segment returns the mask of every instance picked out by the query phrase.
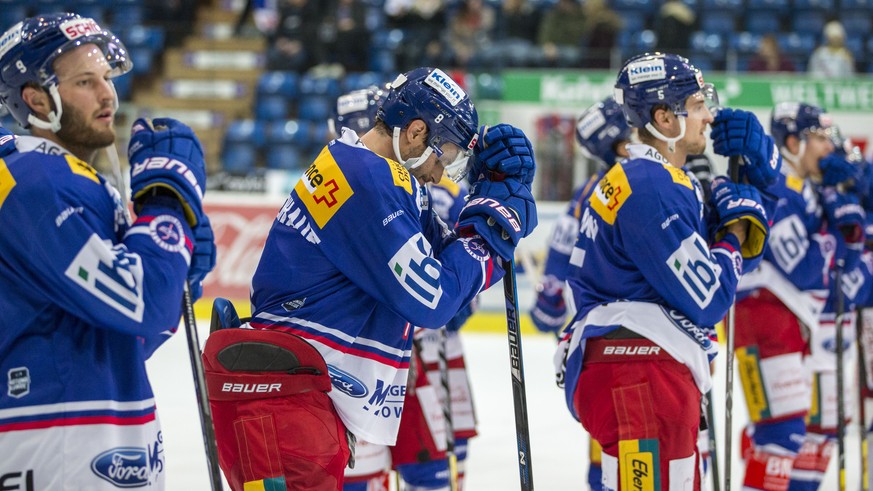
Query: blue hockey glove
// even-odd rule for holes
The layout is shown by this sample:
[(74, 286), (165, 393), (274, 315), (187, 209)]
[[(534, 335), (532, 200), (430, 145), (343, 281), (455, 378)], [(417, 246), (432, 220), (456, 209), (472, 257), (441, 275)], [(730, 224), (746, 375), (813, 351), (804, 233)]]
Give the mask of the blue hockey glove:
[(150, 123), (146, 119), (140, 118), (135, 121), (131, 130), (131, 137), (128, 148), (128, 156), (131, 167), (131, 188), (135, 209), (138, 214), (143, 202), (153, 191), (169, 191), (179, 199), (185, 211), (185, 217), (193, 229), (203, 220), (202, 198), (205, 190), (206, 175), (203, 149), (194, 132), (186, 125), (176, 120), (168, 118), (155, 119)]
[(197, 226), (193, 228), (194, 249), (187, 277), (190, 287), (190, 291), (192, 298), (194, 302), (202, 296), (202, 282), (207, 274), (214, 268), (216, 261), (216, 246), (214, 240), (214, 234), (208, 217), (204, 214)]
[(821, 159), (819, 163), (819, 167), (822, 175), (822, 186), (835, 186), (841, 183), (858, 178), (858, 170), (856, 166), (837, 153), (833, 153)]
[(746, 180), (760, 190), (764, 191), (775, 182), (779, 174), (781, 163), (781, 156), (772, 138), (766, 134), (757, 117), (752, 112), (727, 108), (723, 108), (718, 111), (712, 124), (711, 137), (713, 141), (713, 149), (715, 153), (725, 156), (741, 156), (745, 164), (740, 166), (740, 182)]
[(567, 312), (566, 306), (563, 295), (563, 283), (553, 276), (546, 276), (541, 283), (537, 285), (537, 300), (530, 314), (532, 320), (535, 326), (539, 331), (547, 333), (554, 333), (560, 330), (566, 322)]
[(741, 247), (741, 252), (744, 259), (744, 271), (749, 271), (755, 267), (748, 261), (755, 261), (755, 266), (763, 253), (770, 227), (765, 209), (760, 195), (757, 189), (751, 185), (734, 183), (724, 176), (714, 178), (712, 185), (711, 205), (716, 210), (714, 234), (715, 240), (720, 240), (726, 232), (726, 227), (740, 220), (747, 220), (749, 224), (749, 230), (745, 241)]
[(471, 180), (475, 182), (485, 175), (487, 171), (513, 178), (525, 184), (529, 184), (533, 181), (535, 170), (534, 156), (531, 142), (519, 128), (506, 124), (499, 124), (492, 127), (482, 126), (479, 131), (480, 137), (474, 150), (474, 157), (471, 173)]
[(461, 236), (480, 235), (496, 254), (505, 260), (510, 260), (514, 255), (514, 250), (520, 239), (530, 234), (537, 224), (536, 206), (528, 184), (523, 184), (513, 178), (500, 181), (484, 180), (476, 183), (472, 188), (467, 203), (460, 213), (457, 228)]
[(445, 327), (448, 332), (458, 332), (460, 329), (472, 315), (474, 311), (474, 305), (477, 301), (475, 299), (460, 309), (456, 315), (447, 323)]
[(839, 231), (847, 245), (863, 242), (864, 238), (865, 213), (858, 200), (857, 195), (846, 193), (841, 193), (832, 187), (826, 187), (821, 190), (822, 203), (829, 225)]
[(15, 141), (17, 137), (11, 132), (4, 127), (0, 127), (0, 158), (5, 157), (10, 154), (16, 151), (17, 149)]

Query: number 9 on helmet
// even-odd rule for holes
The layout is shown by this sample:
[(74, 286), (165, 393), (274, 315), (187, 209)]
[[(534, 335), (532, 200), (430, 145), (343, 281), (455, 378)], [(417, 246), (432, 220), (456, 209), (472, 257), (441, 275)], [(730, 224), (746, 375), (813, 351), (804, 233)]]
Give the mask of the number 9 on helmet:
[[(0, 38), (0, 103), (7, 107), (17, 121), (25, 127), (35, 126), (57, 132), (60, 128), (62, 106), (53, 64), (58, 57), (82, 45), (93, 44), (102, 52), (110, 69), (108, 76), (112, 78), (128, 72), (132, 67), (132, 62), (125, 46), (114, 34), (98, 25), (93, 19), (83, 17), (73, 13), (58, 13), (28, 18), (9, 29)], [(45, 89), (53, 99), (56, 110), (49, 115), (49, 122), (38, 119), (32, 112), (22, 97), (22, 89), (28, 84), (35, 84)]]

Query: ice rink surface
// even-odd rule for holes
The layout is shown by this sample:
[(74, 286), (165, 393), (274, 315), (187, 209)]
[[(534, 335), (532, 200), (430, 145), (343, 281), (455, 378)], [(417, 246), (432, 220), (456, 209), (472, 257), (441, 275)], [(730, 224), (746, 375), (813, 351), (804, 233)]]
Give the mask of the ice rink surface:
[[(506, 335), (479, 333), (462, 333), (479, 421), (479, 436), (470, 441), (466, 491), (499, 491), (520, 489), (516, 456), (516, 441)], [(563, 399), (563, 393), (555, 386), (552, 359), (555, 343), (554, 338), (543, 335), (526, 335), (522, 338), (532, 450), (532, 467), (535, 489), (546, 491), (587, 490), (587, 437), (579, 424), (570, 416)], [(179, 332), (155, 354), (148, 364), (164, 434), (167, 489), (173, 491), (197, 491), (210, 489), (184, 329)], [(734, 406), (734, 449), (732, 490), (740, 490), (742, 466), (739, 459), (737, 431), (747, 420), (741, 387), (735, 371)], [(847, 490), (859, 490), (858, 427), (854, 423), (849, 427), (846, 445)], [(724, 357), (720, 355), (716, 378), (716, 424), (719, 436), (719, 450), (723, 450), (724, 412)], [(836, 450), (822, 490), (837, 490)], [(200, 324), (200, 341), (204, 343), (208, 332), (207, 324)]]

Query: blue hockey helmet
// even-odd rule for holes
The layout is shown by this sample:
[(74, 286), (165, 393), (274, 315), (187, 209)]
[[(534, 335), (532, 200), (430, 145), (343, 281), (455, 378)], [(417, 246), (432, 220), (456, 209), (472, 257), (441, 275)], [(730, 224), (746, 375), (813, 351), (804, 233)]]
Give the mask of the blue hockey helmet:
[(433, 151), (440, 158), (443, 153), (442, 146), (447, 143), (452, 143), (460, 149), (456, 159), (445, 167), (449, 177), (456, 181), (462, 178), (465, 173), (467, 160), (472, 154), (479, 137), (478, 132), (478, 114), (472, 102), (464, 90), (442, 70), (436, 68), (422, 67), (400, 75), (391, 84), (388, 93), (377, 114), (377, 118), (393, 130), (393, 141), (396, 157), (400, 160), (399, 139), (400, 131), (408, 126), (413, 120), (420, 119), (424, 121), (428, 129), (428, 146), (423, 155), (400, 163), (410, 169), (414, 169), (423, 163)]
[(380, 105), (385, 96), (385, 92), (377, 86), (373, 85), (364, 89), (356, 90), (340, 96), (337, 100), (332, 117), (328, 122), (330, 132), (338, 136), (343, 127), (348, 127), (360, 135), (372, 128)]
[(586, 109), (579, 118), (576, 125), (576, 138), (584, 153), (590, 158), (594, 158), (601, 161), (608, 166), (612, 166), (619, 158), (615, 149), (617, 143), (624, 141), (630, 141), (632, 130), (627, 121), (620, 105), (610, 96)]
[[(58, 13), (28, 18), (9, 29), (0, 38), (0, 103), (6, 106), (17, 121), (25, 127), (32, 125), (54, 131), (59, 131), (62, 106), (57, 87), (58, 83), (53, 64), (58, 57), (82, 45), (95, 44), (103, 54), (110, 69), (109, 78), (124, 74), (132, 68), (132, 62), (124, 44), (109, 31), (98, 25), (93, 19), (83, 17), (73, 13)], [(28, 84), (34, 84), (45, 89), (53, 99), (56, 110), (49, 115), (50, 122), (39, 120), (32, 112), (22, 97), (22, 89)]]
[(785, 147), (788, 136), (792, 135), (803, 141), (810, 132), (824, 131), (826, 136), (830, 137), (830, 130), (833, 125), (831, 119), (823, 108), (805, 103), (791, 102), (783, 102), (776, 105), (771, 114), (771, 120), (770, 133), (778, 147)]
[(702, 91), (704, 96), (717, 102), (717, 97), (713, 84), (705, 84), (702, 73), (685, 58), (674, 54), (656, 53), (645, 53), (631, 58), (622, 67), (614, 87), (615, 99), (622, 107), (629, 125), (638, 128), (643, 128), (652, 122), (652, 111), (656, 106), (665, 105), (678, 116), (687, 116), (685, 101), (689, 96)]

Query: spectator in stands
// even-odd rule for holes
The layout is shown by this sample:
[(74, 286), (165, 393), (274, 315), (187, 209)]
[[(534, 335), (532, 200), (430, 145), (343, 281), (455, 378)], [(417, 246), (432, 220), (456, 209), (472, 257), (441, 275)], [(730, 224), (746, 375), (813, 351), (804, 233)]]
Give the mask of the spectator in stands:
[(813, 77), (828, 78), (838, 78), (855, 74), (854, 58), (852, 54), (845, 46), (846, 33), (840, 21), (830, 21), (824, 26), (823, 37), (824, 43), (813, 52), (808, 63), (808, 71)]
[(770, 34), (766, 34), (761, 37), (758, 49), (755, 55), (749, 60), (748, 71), (753, 72), (795, 72), (796, 68), (793, 62), (782, 52), (774, 35)]
[(577, 65), (580, 58), (580, 48), (583, 42), (585, 33), (582, 27), (585, 22), (585, 15), (579, 2), (575, 0), (560, 0), (544, 14), (538, 33), (538, 41), (547, 64), (563, 66)]
[(615, 44), (617, 35), (623, 24), (618, 14), (607, 5), (605, 0), (587, 0), (583, 6), (585, 21), (583, 28), (587, 40), (585, 44), (587, 49), (583, 66), (587, 68), (610, 68), (610, 59), (611, 51)]
[(267, 69), (274, 70), (304, 71), (316, 63), (314, 54), (309, 46), (316, 37), (320, 16), (320, 12), (317, 0), (278, 0), (277, 13), (278, 21), (275, 31), (268, 36), (269, 45), (267, 55)]
[(384, 8), (387, 18), (389, 28), (403, 29), (405, 35), (405, 39), (398, 49), (397, 58), (398, 70), (403, 71), (425, 65), (438, 65), (442, 49), (440, 41), (442, 33), (446, 26), (445, 13), (445, 0), (385, 0)]
[(504, 0), (500, 16), (498, 34), (501, 40), (522, 41), (532, 44), (536, 44), (541, 17), (541, 12), (536, 8), (527, 0)]
[(657, 50), (687, 56), (690, 43), (690, 38), (696, 19), (694, 12), (689, 6), (680, 0), (668, 0), (661, 7), (656, 17), (655, 24), (655, 30), (657, 37)]
[(493, 7), (484, 5), (482, 0), (465, 0), (454, 15), (450, 19), (446, 42), (451, 59), (447, 63), (458, 68), (466, 68), (477, 65), (476, 55), (481, 48), (491, 43), (495, 24), (495, 13)]
[(344, 71), (360, 72), (368, 69), (370, 34), (366, 26), (367, 7), (362, 0), (329, 0), (325, 5), (321, 19), (316, 46), (316, 58), (324, 64), (339, 64)]

